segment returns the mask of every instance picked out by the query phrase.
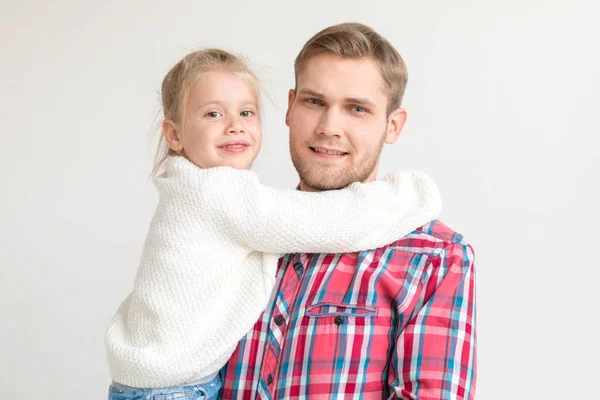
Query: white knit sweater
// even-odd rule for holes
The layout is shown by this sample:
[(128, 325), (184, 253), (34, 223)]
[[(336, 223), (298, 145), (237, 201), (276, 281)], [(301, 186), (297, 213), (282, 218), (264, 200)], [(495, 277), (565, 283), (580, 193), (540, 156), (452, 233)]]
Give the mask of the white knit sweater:
[(436, 185), (422, 172), (399, 172), (388, 175), (383, 180), (364, 184), (354, 183), (346, 189), (316, 193), (271, 188), (260, 184), (254, 172), (223, 167), (200, 169), (181, 156), (171, 159), (166, 172), (155, 180), (160, 199), (148, 233), (133, 290), (121, 305), (109, 325), (105, 338), (110, 373), (115, 382), (134, 387), (168, 387), (196, 381), (215, 374), (227, 361), (239, 341), (252, 327), (266, 306), (274, 283), (277, 260), (280, 254), (291, 252), (336, 253), (378, 248), (397, 240), (438, 216), (441, 210), (441, 200)]

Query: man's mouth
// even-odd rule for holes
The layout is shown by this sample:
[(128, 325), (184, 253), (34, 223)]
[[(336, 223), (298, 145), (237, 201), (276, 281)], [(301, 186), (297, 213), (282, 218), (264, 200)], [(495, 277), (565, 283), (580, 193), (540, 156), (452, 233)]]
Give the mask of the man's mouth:
[(309, 147), (312, 151), (321, 155), (338, 157), (347, 155), (348, 153), (342, 151), (320, 147)]

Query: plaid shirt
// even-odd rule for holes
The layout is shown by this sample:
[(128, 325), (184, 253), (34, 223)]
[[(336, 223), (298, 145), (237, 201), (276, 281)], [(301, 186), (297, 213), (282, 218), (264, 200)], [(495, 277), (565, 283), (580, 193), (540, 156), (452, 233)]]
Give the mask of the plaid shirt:
[(288, 254), (280, 260), (275, 289), (266, 310), (246, 337), (242, 339), (223, 371), (224, 380), (223, 399), (469, 399), (474, 399), (476, 362), (474, 252), (460, 235), (438, 221), (433, 221), (387, 247), (357, 253), (335, 254)]

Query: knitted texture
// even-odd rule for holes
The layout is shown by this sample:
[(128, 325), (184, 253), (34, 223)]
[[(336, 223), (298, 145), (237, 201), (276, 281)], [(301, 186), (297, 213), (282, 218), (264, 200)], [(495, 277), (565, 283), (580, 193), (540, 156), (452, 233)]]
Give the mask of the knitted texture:
[(314, 193), (272, 188), (262, 185), (254, 172), (224, 167), (200, 169), (181, 156), (170, 159), (166, 172), (154, 180), (159, 193), (159, 203), (149, 228), (133, 290), (122, 303), (109, 325), (105, 338), (109, 368), (114, 381), (127, 386), (151, 388), (177, 386), (213, 375), (225, 364), (239, 341), (252, 327), (266, 306), (274, 284), (277, 261), (280, 254), (293, 252), (326, 253), (352, 252), (381, 247), (397, 240), (437, 217), (441, 211), (441, 199), (435, 183), (423, 173), (411, 171), (391, 173), (380, 181), (352, 184), (345, 189)]

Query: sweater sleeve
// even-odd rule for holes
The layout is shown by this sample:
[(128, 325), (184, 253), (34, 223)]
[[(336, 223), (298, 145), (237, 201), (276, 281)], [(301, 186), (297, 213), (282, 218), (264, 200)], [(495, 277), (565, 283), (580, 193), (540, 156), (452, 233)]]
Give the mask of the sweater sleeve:
[(212, 180), (222, 185), (209, 185), (208, 189), (212, 200), (211, 212), (222, 229), (240, 243), (254, 250), (272, 253), (307, 252), (317, 253), (334, 253), (358, 251), (380, 247), (399, 239), (430, 220), (437, 218), (441, 210), (441, 201), (435, 184), (424, 174), (417, 172), (397, 172), (386, 176), (383, 180), (367, 183), (354, 183), (344, 189), (314, 193), (268, 187), (260, 183), (255, 174), (247, 171), (236, 171), (225, 178)]

